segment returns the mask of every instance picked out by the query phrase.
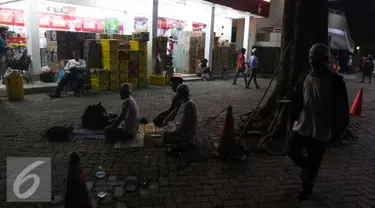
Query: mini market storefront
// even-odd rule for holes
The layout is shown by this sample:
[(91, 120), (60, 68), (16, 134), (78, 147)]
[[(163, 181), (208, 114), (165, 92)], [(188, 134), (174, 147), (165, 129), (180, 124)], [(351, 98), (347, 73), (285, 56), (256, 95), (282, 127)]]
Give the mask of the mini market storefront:
[[(43, 51), (47, 46), (44, 34), (46, 30), (59, 30), (83, 32), (130, 34), (134, 32), (150, 31), (150, 40), (148, 44), (148, 65), (147, 74), (151, 75), (154, 71), (156, 52), (152, 50), (153, 38), (158, 36), (173, 37), (168, 41), (173, 42), (173, 64), (175, 68), (174, 73), (193, 73), (198, 60), (205, 58), (209, 60), (211, 66), (214, 66), (214, 50), (217, 41), (230, 43), (233, 35), (233, 20), (244, 19), (243, 29), (241, 30), (242, 36), (240, 43), (236, 45), (236, 49), (243, 47), (249, 49), (250, 29), (250, 17), (268, 16), (269, 3), (262, 0), (255, 0), (251, 6), (253, 13), (236, 10), (229, 8), (236, 1), (212, 0), (205, 1), (197, 0), (128, 0), (124, 1), (108, 0), (55, 0), (51, 1), (39, 0), (25, 0), (23, 1), (0, 2), (0, 23), (8, 26), (22, 37), (32, 58), (32, 74), (39, 74), (46, 61), (46, 56)], [(192, 36), (197, 39), (194, 51), (190, 49), (192, 45), (186, 45), (183, 39)], [(116, 31), (106, 31), (106, 24), (109, 20), (116, 22)], [(166, 53), (170, 53), (170, 44), (168, 44)]]

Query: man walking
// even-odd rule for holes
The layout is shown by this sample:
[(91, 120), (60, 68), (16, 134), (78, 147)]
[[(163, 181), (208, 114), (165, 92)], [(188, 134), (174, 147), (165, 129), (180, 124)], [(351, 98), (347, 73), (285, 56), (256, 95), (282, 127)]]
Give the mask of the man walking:
[(373, 70), (374, 70), (374, 65), (372, 56), (369, 54), (366, 60), (364, 65), (363, 72), (362, 81), (359, 83), (364, 83), (364, 78), (368, 76), (369, 78), (369, 82), (367, 83), (371, 83)]
[[(297, 85), (291, 98), (292, 104), (292, 121), (295, 121), (293, 128), (293, 135), (289, 143), (289, 150), (288, 155), (302, 170), (300, 177), (302, 181), (302, 189), (297, 195), (300, 200), (307, 200), (312, 191), (314, 181), (317, 176), (325, 151), (325, 143), (329, 140), (331, 132), (339, 132), (346, 129), (349, 119), (349, 110), (348, 97), (344, 80), (340, 75), (331, 71), (328, 66), (329, 60), (329, 49), (326, 45), (320, 44), (315, 44), (310, 51), (309, 58), (312, 69), (309, 73), (304, 73)], [(307, 149), (307, 156), (301, 153), (303, 149)]]
[(250, 71), (250, 77), (248, 82), (246, 86), (247, 89), (250, 89), (250, 87), (249, 87), (252, 80), (254, 79), (254, 82), (257, 89), (259, 89), (260, 88), (257, 82), (257, 78), (256, 75), (260, 67), (259, 60), (259, 59), (256, 54), (257, 54), (257, 50), (255, 47), (252, 51), (252, 55), (249, 60), (248, 62), (248, 66)]
[(237, 85), (236, 83), (238, 76), (242, 73), (244, 77), (245, 83), (246, 86), (247, 82), (247, 78), (245, 74), (245, 56), (246, 50), (247, 49), (243, 48), (242, 47), (241, 52), (238, 56), (237, 62), (238, 60), (237, 68), (237, 72), (235, 78), (233, 82), (233, 85)]

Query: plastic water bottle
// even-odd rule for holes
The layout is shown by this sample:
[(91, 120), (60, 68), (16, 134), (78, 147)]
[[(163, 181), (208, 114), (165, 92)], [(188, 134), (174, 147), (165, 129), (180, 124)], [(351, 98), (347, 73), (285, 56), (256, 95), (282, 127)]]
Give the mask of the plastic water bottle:
[(103, 168), (101, 167), (103, 166), (99, 166), (98, 169), (98, 171), (96, 173), (96, 178), (95, 187), (97, 194), (98, 197), (101, 198), (105, 197), (106, 195), (106, 186), (105, 173)]

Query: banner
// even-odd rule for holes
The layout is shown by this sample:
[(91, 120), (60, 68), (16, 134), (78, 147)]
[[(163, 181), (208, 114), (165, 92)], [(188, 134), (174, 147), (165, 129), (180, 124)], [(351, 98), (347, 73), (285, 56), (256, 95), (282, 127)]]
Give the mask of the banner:
[(119, 23), (117, 19), (115, 18), (106, 18), (105, 21), (105, 33), (110, 34), (117, 34), (118, 32), (118, 27)]

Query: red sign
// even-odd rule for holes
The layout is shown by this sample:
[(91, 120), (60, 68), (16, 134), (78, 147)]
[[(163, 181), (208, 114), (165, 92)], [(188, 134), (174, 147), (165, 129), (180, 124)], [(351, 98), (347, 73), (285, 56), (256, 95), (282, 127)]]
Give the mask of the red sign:
[(21, 10), (15, 10), (14, 13), (14, 25), (19, 26), (24, 26), (25, 22), (24, 21), (24, 12)]
[(200, 23), (193, 23), (193, 29), (204, 29), (208, 26), (206, 24)]
[(212, 3), (221, 5), (233, 8), (234, 9), (249, 12), (253, 14), (258, 15), (264, 17), (269, 17), (270, 9), (270, 2), (267, 2), (263, 0), (204, 0)]
[(14, 20), (14, 13), (11, 9), (1, 8), (0, 9), (0, 23), (3, 24), (13, 24)]

